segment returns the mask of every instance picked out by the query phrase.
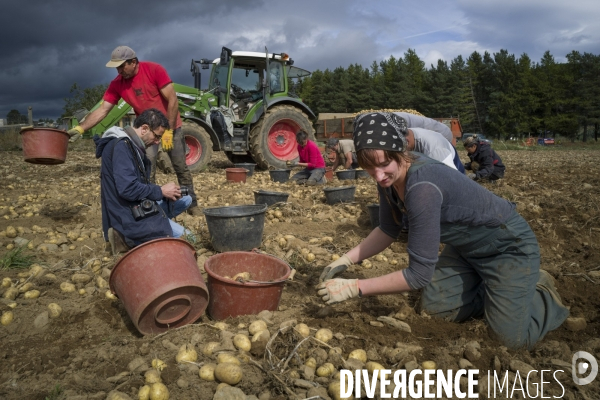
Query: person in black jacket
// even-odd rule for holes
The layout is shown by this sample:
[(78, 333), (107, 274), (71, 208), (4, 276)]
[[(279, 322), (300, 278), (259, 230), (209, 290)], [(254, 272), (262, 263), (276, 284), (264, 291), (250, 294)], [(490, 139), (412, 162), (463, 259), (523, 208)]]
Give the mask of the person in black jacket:
[(492, 149), (488, 143), (482, 142), (475, 136), (471, 136), (464, 141), (464, 146), (471, 161), (465, 164), (465, 170), (474, 172), (467, 173), (467, 176), (474, 180), (487, 179), (485, 180), (495, 181), (504, 177), (505, 167), (499, 155)]
[(151, 163), (146, 154), (146, 148), (160, 142), (163, 134), (169, 127), (169, 123), (165, 115), (157, 109), (150, 108), (144, 111), (135, 119), (133, 127), (129, 126), (125, 128), (111, 127), (101, 137), (97, 135), (93, 138), (96, 145), (96, 158), (102, 158), (101, 173), (101, 203), (104, 239), (110, 243), (113, 255), (124, 252), (142, 243), (155, 239), (169, 237), (179, 237), (192, 232), (171, 220), (190, 206), (192, 202), (191, 196), (187, 195), (182, 196), (182, 191), (180, 186), (172, 182), (159, 186), (150, 182)]

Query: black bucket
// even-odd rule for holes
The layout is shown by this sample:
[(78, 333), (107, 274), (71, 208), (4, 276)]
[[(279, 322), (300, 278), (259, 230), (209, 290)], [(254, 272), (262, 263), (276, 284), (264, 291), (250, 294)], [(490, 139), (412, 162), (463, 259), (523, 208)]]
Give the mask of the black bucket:
[(277, 182), (283, 183), (288, 181), (289, 179), (291, 170), (287, 169), (278, 169), (276, 170), (271, 170), (269, 171), (270, 175), (272, 181)]
[(203, 212), (205, 216), (212, 244), (215, 250), (220, 252), (233, 251), (246, 251), (260, 247), (262, 240), (262, 235), (264, 227), (265, 213), (267, 206), (266, 204), (258, 204), (256, 205), (247, 205), (204, 208)]
[(379, 204), (377, 203), (375, 204), (371, 204), (367, 205), (370, 218), (371, 224), (371, 225), (373, 229), (379, 226)]
[(286, 202), (289, 196), (289, 193), (281, 192), (275, 192), (260, 190), (254, 192), (255, 204), (265, 204), (269, 206), (279, 202)]
[(237, 168), (243, 168), (247, 170), (248, 170), (247, 177), (251, 177), (253, 175), (256, 165), (255, 163), (236, 163), (233, 165)]
[(370, 177), (369, 173), (365, 170), (355, 170), (356, 174), (356, 179), (361, 179), (368, 178)]
[(339, 181), (340, 180), (344, 180), (355, 179), (356, 177), (356, 171), (354, 170), (344, 170), (340, 171), (336, 171), (336, 175)]
[(350, 202), (354, 201), (355, 189), (357, 188), (354, 186), (344, 186), (340, 187), (332, 187), (323, 189), (325, 193), (327, 204), (334, 204), (342, 202)]

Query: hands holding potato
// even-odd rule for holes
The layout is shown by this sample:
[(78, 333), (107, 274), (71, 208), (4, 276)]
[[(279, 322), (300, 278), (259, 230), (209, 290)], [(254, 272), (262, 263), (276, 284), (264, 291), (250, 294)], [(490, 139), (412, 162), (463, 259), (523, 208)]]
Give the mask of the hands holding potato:
[(326, 266), (320, 276), (319, 281), (322, 282), (333, 278), (346, 270), (349, 266), (353, 264), (349, 257), (345, 254), (338, 259)]
[(353, 298), (358, 297), (360, 292), (359, 289), (358, 279), (333, 279), (320, 283), (317, 287), (318, 295), (322, 297), (322, 300), (328, 304), (334, 304)]

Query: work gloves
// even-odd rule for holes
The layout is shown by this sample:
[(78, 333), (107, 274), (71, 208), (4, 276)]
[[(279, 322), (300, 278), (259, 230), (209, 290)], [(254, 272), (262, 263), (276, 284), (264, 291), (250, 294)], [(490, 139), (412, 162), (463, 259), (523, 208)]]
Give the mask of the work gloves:
[(343, 256), (331, 263), (323, 269), (322, 273), (320, 276), (319, 281), (322, 282), (329, 280), (333, 278), (346, 270), (349, 266), (353, 264), (352, 262), (345, 253)]
[(298, 162), (297, 161), (293, 161), (289, 160), (287, 161), (286, 162), (286, 166), (290, 167), (294, 167), (298, 165)]
[(477, 177), (475, 173), (467, 173), (467, 177), (469, 177), (471, 179), (475, 180)]
[(161, 144), (162, 142), (162, 147), (163, 151), (168, 151), (172, 150), (173, 146), (173, 130), (171, 129), (166, 129), (163, 134)]
[(322, 299), (322, 300), (328, 304), (334, 304), (353, 298), (358, 297), (360, 293), (358, 283), (358, 279), (333, 279), (320, 283), (317, 287), (318, 294)]
[(83, 136), (84, 130), (81, 126), (78, 125), (68, 131), (66, 132), (68, 133), (70, 137), (69, 142), (74, 142)]

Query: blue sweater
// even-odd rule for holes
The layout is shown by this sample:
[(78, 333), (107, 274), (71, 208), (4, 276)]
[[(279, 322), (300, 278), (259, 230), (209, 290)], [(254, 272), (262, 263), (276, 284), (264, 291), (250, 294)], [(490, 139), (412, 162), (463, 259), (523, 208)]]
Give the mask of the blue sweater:
[[(131, 206), (139, 204), (142, 199), (147, 199), (157, 201), (162, 199), (162, 192), (160, 186), (149, 183), (150, 168), (151, 164), (145, 154), (143, 144), (132, 128), (128, 127), (127, 131), (121, 128), (113, 127), (106, 131), (101, 137), (95, 135), (94, 140), (96, 147), (96, 158), (102, 158), (101, 175), (101, 198), (103, 233), (106, 241), (108, 229), (111, 227), (123, 234), (128, 245), (134, 246), (154, 239), (173, 236), (168, 218), (160, 206), (158, 214), (136, 221), (131, 211)], [(132, 149), (136, 152), (135, 156)]]

